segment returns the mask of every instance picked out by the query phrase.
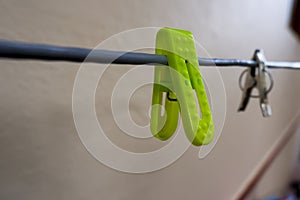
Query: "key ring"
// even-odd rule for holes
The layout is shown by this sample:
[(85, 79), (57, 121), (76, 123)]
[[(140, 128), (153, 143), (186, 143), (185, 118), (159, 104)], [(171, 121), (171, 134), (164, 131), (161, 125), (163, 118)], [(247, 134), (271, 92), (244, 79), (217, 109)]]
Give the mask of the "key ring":
[[(274, 80), (270, 72), (265, 70), (263, 72), (269, 77), (270, 81), (270, 85), (268, 89), (266, 90), (266, 94), (268, 94), (272, 89), (274, 85)], [(239, 89), (240, 87), (241, 91), (245, 91), (245, 87), (243, 86), (242, 85), (242, 81), (244, 77), (244, 76), (249, 70), (250, 69), (245, 69), (247, 70), (244, 70), (241, 74), (239, 78)], [(256, 87), (257, 85), (257, 78), (259, 77), (255, 76), (255, 78), (251, 77), (253, 81), (253, 87)], [(258, 98), (261, 96), (257, 95), (252, 95), (251, 93), (250, 97), (254, 98)]]

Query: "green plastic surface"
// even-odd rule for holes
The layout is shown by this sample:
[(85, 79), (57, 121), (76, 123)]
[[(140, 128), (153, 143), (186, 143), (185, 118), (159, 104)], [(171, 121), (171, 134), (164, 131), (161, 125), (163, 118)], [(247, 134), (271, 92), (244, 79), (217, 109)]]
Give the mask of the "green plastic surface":
[[(171, 137), (177, 128), (179, 111), (180, 110), (183, 126), (188, 139), (196, 146), (207, 144), (212, 141), (214, 134), (214, 128), (213, 121), (205, 89), (199, 67), (194, 41), (192, 34), (188, 31), (169, 28), (163, 28), (158, 31), (156, 39), (156, 54), (167, 56), (169, 67), (155, 66), (155, 77), (153, 89), (151, 119), (150, 125), (152, 134), (156, 137), (162, 140), (166, 140)], [(198, 113), (197, 102), (200, 108), (202, 116)], [(164, 103), (165, 105), (164, 113), (162, 115), (162, 107)]]

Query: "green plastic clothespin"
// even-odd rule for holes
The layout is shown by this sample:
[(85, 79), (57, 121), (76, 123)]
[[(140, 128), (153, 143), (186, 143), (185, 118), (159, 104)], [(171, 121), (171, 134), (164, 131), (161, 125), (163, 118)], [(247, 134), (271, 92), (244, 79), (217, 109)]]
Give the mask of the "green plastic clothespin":
[[(158, 31), (156, 38), (156, 54), (163, 55), (167, 57), (169, 67), (165, 66), (155, 66), (155, 77), (153, 89), (151, 119), (151, 131), (154, 136), (162, 140), (166, 140), (170, 138), (177, 128), (178, 121), (179, 109), (182, 119), (183, 127), (188, 138), (194, 145), (198, 146), (210, 143), (213, 138), (214, 132), (214, 128), (213, 121), (205, 89), (200, 71), (192, 32), (170, 28), (163, 28)], [(193, 92), (195, 91), (201, 111), (202, 117), (199, 116), (197, 105), (197, 101)], [(162, 115), (162, 108), (164, 102), (164, 112)]]

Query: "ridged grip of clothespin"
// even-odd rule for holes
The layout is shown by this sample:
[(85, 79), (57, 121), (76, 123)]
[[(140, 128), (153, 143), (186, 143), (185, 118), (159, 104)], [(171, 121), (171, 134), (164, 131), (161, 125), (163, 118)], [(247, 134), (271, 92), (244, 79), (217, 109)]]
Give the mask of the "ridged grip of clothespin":
[[(167, 57), (169, 68), (159, 68), (155, 72), (155, 82), (153, 92), (153, 96), (152, 103), (154, 107), (156, 103), (162, 105), (160, 100), (162, 95), (161, 92), (170, 92), (177, 97), (176, 98), (179, 104), (184, 130), (189, 140), (195, 145), (200, 146), (198, 145), (208, 144), (213, 138), (214, 128), (212, 116), (210, 109), (208, 100), (199, 67), (193, 36), (189, 31), (167, 28), (163, 28), (157, 33), (156, 42), (156, 54), (163, 55)], [(152, 108), (151, 119), (151, 130), (154, 135), (159, 138), (163, 138), (170, 137), (173, 133), (168, 133), (162, 128), (159, 132), (159, 121), (154, 119), (160, 114), (157, 109)], [(167, 89), (163, 86), (158, 85), (163, 82), (168, 83), (170, 88)], [(169, 127), (171, 125), (167, 123), (173, 120), (166, 119), (163, 127)], [(197, 105), (197, 101), (201, 111), (202, 117), (199, 116)], [(196, 94), (198, 101), (194, 97), (194, 89)], [(165, 107), (167, 113), (172, 111), (166, 109)]]

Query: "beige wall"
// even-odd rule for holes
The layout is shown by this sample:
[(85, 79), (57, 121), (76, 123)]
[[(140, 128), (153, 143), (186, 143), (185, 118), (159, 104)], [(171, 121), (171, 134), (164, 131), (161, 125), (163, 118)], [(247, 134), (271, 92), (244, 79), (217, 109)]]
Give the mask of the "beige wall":
[[(221, 70), (225, 84), (227, 99), (227, 114), (224, 128), (221, 138), (210, 155), (201, 161), (197, 159), (198, 148), (191, 148), (174, 164), (157, 172), (139, 175), (126, 174), (115, 171), (99, 163), (90, 156), (80, 141), (75, 128), (72, 116), (72, 90), (75, 76), (80, 64), (57, 62), (19, 61), (0, 60), (0, 93), (0, 199), (152, 199), (230, 199), (297, 112), (300, 105), (300, 92), (298, 88), (300, 81), (300, 72), (282, 70), (272, 71), (275, 81), (275, 87), (269, 96), (273, 109), (273, 116), (268, 119), (262, 119), (257, 100), (252, 100), (245, 114), (236, 112), (241, 97), (237, 82), (241, 69), (234, 68)], [(75, 46), (92, 47), (112, 35), (128, 29), (152, 26), (167, 26), (191, 30), (197, 38), (213, 57), (225, 57), (250, 58), (255, 48), (264, 48), (268, 60), (299, 60), (300, 45), (288, 28), (291, 0), (251, 0), (241, 1), (237, 0), (167, 1), (132, 1), (112, 0), (108, 1), (86, 0), (0, 0), (0, 38), (2, 39)], [(281, 191), (290, 175), (295, 151), (292, 141), (264, 179), (256, 191), (258, 197)], [(132, 111), (142, 115), (144, 105), (141, 100)], [(109, 81), (114, 79), (114, 73), (108, 73), (106, 85), (110, 85)], [(108, 126), (113, 126), (111, 119), (103, 117)], [(115, 140), (122, 143), (115, 133)], [(106, 109), (97, 104), (98, 109)]]

